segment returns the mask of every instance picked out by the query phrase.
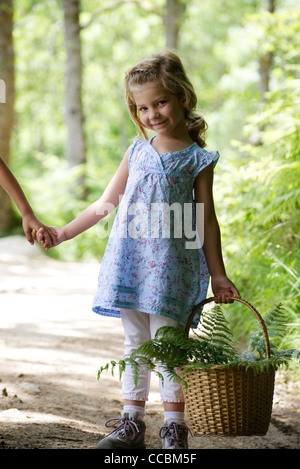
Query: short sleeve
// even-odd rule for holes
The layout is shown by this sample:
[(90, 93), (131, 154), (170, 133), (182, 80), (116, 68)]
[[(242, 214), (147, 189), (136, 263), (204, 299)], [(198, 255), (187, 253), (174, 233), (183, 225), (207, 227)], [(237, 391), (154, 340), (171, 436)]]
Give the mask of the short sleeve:
[(197, 156), (197, 166), (195, 170), (194, 176), (196, 177), (200, 172), (212, 163), (213, 163), (213, 167), (215, 167), (220, 157), (219, 153), (218, 151), (214, 151), (208, 152), (203, 149), (201, 149)]
[(129, 167), (130, 169), (133, 154), (136, 147), (140, 142), (138, 138), (134, 138), (133, 142), (131, 146), (131, 149), (129, 157)]

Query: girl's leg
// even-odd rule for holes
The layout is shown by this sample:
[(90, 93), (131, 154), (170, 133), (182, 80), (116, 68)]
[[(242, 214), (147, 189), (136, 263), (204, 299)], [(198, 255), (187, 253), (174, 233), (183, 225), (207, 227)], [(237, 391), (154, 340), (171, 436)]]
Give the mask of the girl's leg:
[[(118, 422), (119, 426), (97, 444), (99, 449), (145, 449), (145, 433), (146, 427), (144, 421), (144, 410), (145, 402), (148, 398), (150, 379), (150, 374), (146, 367), (140, 367), (138, 385), (136, 388), (134, 381), (130, 365), (127, 365), (124, 372), (122, 385), (124, 402), (124, 406), (120, 419), (113, 419), (107, 422), (105, 426), (115, 426)], [(148, 315), (132, 310), (121, 310), (121, 316), (125, 334), (124, 349), (124, 358), (129, 357), (139, 344), (139, 343), (149, 339), (149, 326)]]
[[(184, 395), (180, 383), (170, 380), (164, 370), (160, 368), (160, 372), (164, 377), (164, 384), (160, 383), (160, 387), (161, 397), (164, 404), (164, 423), (160, 431), (160, 436), (162, 439), (162, 449), (184, 449), (188, 448), (188, 432), (189, 430), (185, 423), (185, 416), (184, 412), (185, 408), (184, 401)], [(178, 323), (171, 319), (166, 317), (154, 316), (151, 319), (151, 334), (154, 338), (155, 333), (160, 327), (165, 326), (180, 327)]]
[[(185, 408), (184, 399), (184, 395), (182, 391), (182, 387), (180, 383), (170, 380), (168, 376), (162, 367), (159, 367), (159, 372), (163, 375), (164, 379), (163, 385), (160, 381), (160, 391), (162, 400), (164, 404), (164, 408), (165, 412), (178, 412), (183, 413)], [(162, 316), (154, 315), (150, 315), (150, 326), (151, 338), (154, 338), (156, 332), (159, 328), (164, 326), (181, 327), (176, 321), (170, 318)]]
[[(170, 318), (162, 316), (145, 313), (133, 310), (124, 310), (121, 310), (121, 317), (125, 335), (124, 346), (124, 358), (129, 357), (134, 350), (138, 347), (140, 343), (153, 338), (159, 328), (165, 326), (180, 327), (177, 322)], [(128, 363), (123, 376), (123, 384), (122, 389), (123, 391), (124, 405), (143, 407), (145, 406), (145, 402), (148, 398), (150, 383), (150, 373), (147, 369), (147, 367), (142, 365), (139, 369), (139, 374), (138, 387), (135, 386), (130, 365)], [(160, 383), (160, 390), (165, 412), (184, 412), (184, 397), (180, 383), (174, 382), (169, 379), (162, 367), (158, 368), (164, 377), (164, 384)]]
[[(137, 349), (140, 343), (150, 339), (149, 320), (149, 314), (133, 310), (127, 310), (123, 309), (121, 312), (121, 317), (125, 336), (124, 345), (124, 358), (129, 357), (133, 351)], [(138, 384), (136, 388), (134, 381), (132, 371), (130, 364), (127, 364), (123, 376), (122, 392), (123, 391), (124, 406), (139, 407), (145, 407), (145, 403), (148, 398), (150, 383), (150, 373), (146, 366), (142, 365), (139, 368)]]

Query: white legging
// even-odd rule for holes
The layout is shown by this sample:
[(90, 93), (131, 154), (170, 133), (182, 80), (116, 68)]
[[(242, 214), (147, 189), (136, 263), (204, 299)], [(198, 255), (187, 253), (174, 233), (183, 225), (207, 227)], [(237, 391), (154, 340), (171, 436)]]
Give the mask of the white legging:
[[(124, 344), (124, 358), (130, 356), (133, 351), (137, 349), (140, 343), (154, 338), (156, 331), (163, 326), (167, 326), (180, 327), (177, 322), (170, 318), (127, 309), (121, 309), (121, 317), (124, 330), (125, 339)], [(139, 367), (139, 377), (137, 387), (134, 383), (131, 366), (127, 363), (123, 376), (123, 381), (122, 388), (124, 400), (148, 401), (151, 373), (144, 364)], [(160, 391), (162, 402), (184, 402), (184, 397), (180, 383), (171, 381), (160, 366), (158, 371), (164, 376), (163, 385), (160, 380)]]

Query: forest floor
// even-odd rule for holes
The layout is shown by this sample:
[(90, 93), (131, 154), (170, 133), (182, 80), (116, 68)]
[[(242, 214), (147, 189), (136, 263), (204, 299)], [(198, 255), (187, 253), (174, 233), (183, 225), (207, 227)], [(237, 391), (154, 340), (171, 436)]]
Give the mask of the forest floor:
[[(0, 295), (1, 324), (0, 339), (0, 449), (95, 449), (98, 440), (108, 433), (105, 423), (108, 419), (118, 417), (122, 405), (120, 380), (109, 373), (104, 373), (101, 379), (97, 380), (98, 367), (112, 359), (122, 358), (123, 336), (120, 320), (101, 317), (90, 311), (96, 286), (99, 267), (98, 263), (67, 263), (48, 258), (37, 246), (31, 247), (22, 236), (0, 239), (0, 270), (1, 274)], [(268, 433), (262, 437), (190, 437), (189, 449), (296, 449), (300, 447), (299, 389), (300, 383), (277, 373), (272, 417)], [(146, 449), (160, 449), (160, 440), (158, 435), (162, 420), (162, 411), (157, 380), (153, 378), (146, 416), (147, 434)]]

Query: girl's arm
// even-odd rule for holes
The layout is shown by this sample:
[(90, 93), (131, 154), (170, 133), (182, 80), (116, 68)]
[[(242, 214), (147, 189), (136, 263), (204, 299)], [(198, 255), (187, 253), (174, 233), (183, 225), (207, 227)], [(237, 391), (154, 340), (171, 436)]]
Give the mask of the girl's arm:
[(203, 248), (211, 278), (211, 283), (213, 292), (216, 298), (216, 303), (222, 303), (233, 302), (227, 298), (231, 296), (235, 296), (240, 297), (240, 294), (232, 282), (227, 277), (222, 254), (220, 229), (215, 211), (213, 196), (213, 164), (211, 164), (200, 172), (195, 181), (195, 199), (196, 203), (204, 203), (204, 241)]
[[(103, 218), (115, 208), (117, 207), (120, 201), (120, 198), (124, 193), (128, 177), (128, 162), (131, 148), (128, 148), (115, 174), (106, 188), (100, 199), (93, 203), (88, 207), (77, 217), (68, 224), (62, 228), (54, 227), (58, 235), (58, 244), (67, 240), (72, 239), (93, 226)], [(43, 243), (40, 237), (44, 230), (39, 230), (38, 237), (39, 242), (46, 247)]]
[(54, 231), (50, 228), (41, 223), (35, 215), (24, 193), (17, 180), (2, 158), (0, 156), (0, 184), (7, 193), (12, 199), (14, 201), (22, 216), (22, 220), (24, 232), (28, 241), (32, 244), (34, 243), (34, 238), (33, 234), (43, 226), (44, 231), (44, 235), (47, 242), (56, 243), (56, 236)]

